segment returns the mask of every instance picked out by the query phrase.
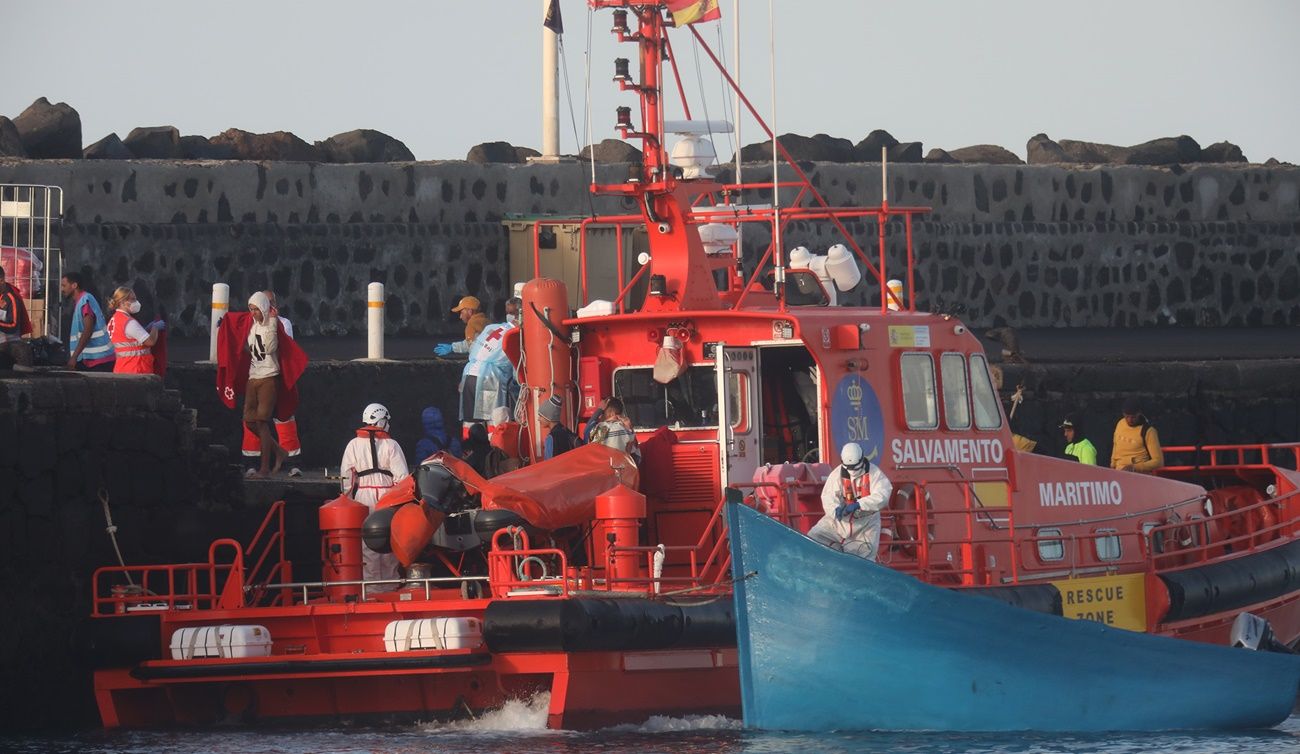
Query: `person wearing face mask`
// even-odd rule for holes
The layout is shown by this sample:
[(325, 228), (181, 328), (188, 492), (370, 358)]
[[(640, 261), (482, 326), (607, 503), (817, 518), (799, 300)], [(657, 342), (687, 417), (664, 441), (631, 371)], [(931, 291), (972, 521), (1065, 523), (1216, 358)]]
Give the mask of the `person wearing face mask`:
[(522, 300), (517, 296), (509, 299), (505, 305), (506, 321), (510, 326), (517, 327), (521, 325)]
[(155, 374), (155, 364), (152, 347), (156, 342), (163, 326), (160, 321), (151, 323), (147, 329), (132, 316), (139, 313), (141, 306), (132, 288), (118, 287), (109, 301), (109, 309), (112, 314), (107, 324), (107, 330), (116, 358), (112, 371), (117, 374)]
[(887, 507), (893, 488), (891, 481), (878, 466), (871, 463), (858, 443), (849, 442), (841, 450), (841, 464), (832, 470), (823, 488), (822, 499), (825, 516), (807, 533), (808, 537), (833, 549), (868, 560), (877, 561), (881, 524), (880, 511)]

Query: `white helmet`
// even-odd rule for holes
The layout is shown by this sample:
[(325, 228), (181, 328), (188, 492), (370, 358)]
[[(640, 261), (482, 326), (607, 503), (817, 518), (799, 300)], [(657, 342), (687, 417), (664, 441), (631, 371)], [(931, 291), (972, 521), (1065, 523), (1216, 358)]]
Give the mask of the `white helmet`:
[(840, 460), (845, 469), (855, 474), (860, 473), (866, 469), (867, 464), (862, 447), (857, 442), (850, 442), (843, 446), (840, 453)]
[(377, 403), (371, 403), (365, 407), (362, 413), (362, 420), (365, 425), (376, 426), (385, 430), (389, 427), (390, 414), (388, 410), (384, 405)]

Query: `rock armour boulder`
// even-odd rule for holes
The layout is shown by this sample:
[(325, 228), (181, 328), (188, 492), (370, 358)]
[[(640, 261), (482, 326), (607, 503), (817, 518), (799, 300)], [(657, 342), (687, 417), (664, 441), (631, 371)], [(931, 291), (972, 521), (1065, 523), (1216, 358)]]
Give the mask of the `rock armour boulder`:
[(77, 159), (82, 157), (82, 128), (79, 115), (75, 109), (65, 103), (52, 104), (42, 96), (21, 113), (13, 122), (20, 136), (28, 157), (36, 159)]
[(507, 142), (500, 141), (480, 143), (470, 149), (466, 157), (467, 162), (481, 164), (498, 163), (515, 164), (524, 162), (519, 153), (517, 148)]
[(234, 159), (248, 160), (277, 161), (322, 162), (321, 150), (289, 132), (281, 131), (259, 134), (232, 128), (210, 139), (211, 144), (218, 147), (225, 146), (232, 150)]
[(1027, 144), (1026, 151), (1028, 165), (1043, 164), (1066, 163), (1071, 162), (1070, 157), (1062, 147), (1043, 133), (1039, 133), (1030, 139)]
[(1208, 163), (1248, 163), (1240, 147), (1230, 142), (1224, 141), (1205, 146), (1201, 152), (1201, 161)]
[(179, 130), (172, 126), (157, 126), (155, 127), (138, 127), (133, 129), (123, 142), (135, 157), (143, 159), (176, 159), (181, 157), (180, 140)]
[(361, 163), (414, 162), (415, 157), (404, 143), (382, 132), (369, 129), (358, 129), (353, 131), (337, 134), (315, 144), (326, 160), (333, 163)]
[(0, 157), (26, 157), (27, 153), (19, 133), (13, 122), (7, 117), (0, 116)]
[(1001, 146), (984, 144), (955, 149), (949, 152), (950, 156), (962, 163), (987, 164), (1025, 164), (1018, 156)]
[(606, 139), (595, 145), (594, 150), (589, 146), (582, 149), (578, 156), (580, 160), (593, 160), (598, 163), (631, 163), (640, 162), (642, 158), (642, 151), (619, 139)]
[(1199, 162), (1201, 158), (1201, 149), (1198, 143), (1188, 135), (1181, 135), (1176, 137), (1160, 138), (1130, 147), (1123, 161), (1126, 164), (1156, 166)]
[(123, 142), (115, 132), (110, 134), (86, 148), (83, 154), (83, 159), (132, 159), (136, 156)]

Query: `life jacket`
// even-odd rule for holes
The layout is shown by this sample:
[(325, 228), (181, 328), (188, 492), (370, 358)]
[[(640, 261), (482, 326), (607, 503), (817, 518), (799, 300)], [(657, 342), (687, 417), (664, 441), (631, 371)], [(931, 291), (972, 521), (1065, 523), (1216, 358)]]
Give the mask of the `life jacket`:
[(30, 320), (20, 293), (14, 286), (6, 284), (0, 284), (0, 334), (15, 339), (32, 331)]
[(841, 492), (846, 503), (856, 502), (859, 498), (870, 494), (870, 465), (868, 464), (866, 472), (855, 480), (847, 469), (841, 464), (840, 469)]
[(154, 374), (154, 362), (152, 350), (149, 346), (143, 345), (127, 335), (127, 328), (131, 320), (131, 315), (120, 309), (115, 311), (107, 326), (116, 359), (113, 372), (124, 374)]
[(82, 318), (80, 313), (83, 305), (89, 305), (95, 320), (94, 327), (86, 347), (82, 350), (79, 360), (87, 362), (112, 358), (113, 354), (113, 346), (107, 331), (105, 318), (99, 304), (92, 295), (84, 291), (74, 305), (70, 335), (70, 347), (74, 349), (80, 338), (83, 328)]
[(389, 470), (381, 467), (378, 457), (377, 439), (389, 439), (390, 435), (385, 431), (370, 424), (357, 429), (357, 437), (368, 438), (372, 462), (371, 468), (355, 472), (351, 494), (354, 496), (361, 485), (362, 478), (373, 475), (386, 475), (389, 482), (385, 485), (364, 485), (381, 489), (387, 489), (393, 486), (395, 475)]

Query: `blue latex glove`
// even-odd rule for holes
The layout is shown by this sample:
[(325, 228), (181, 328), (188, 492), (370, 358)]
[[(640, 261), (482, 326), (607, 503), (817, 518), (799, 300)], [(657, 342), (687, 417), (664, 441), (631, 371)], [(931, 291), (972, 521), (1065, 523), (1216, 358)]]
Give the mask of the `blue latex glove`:
[(148, 325), (146, 329), (149, 330), (165, 330), (166, 326), (165, 322), (161, 320), (156, 320)]
[(447, 356), (453, 353), (453, 344), (451, 343), (436, 344), (434, 351), (435, 355), (442, 357)]
[(835, 516), (837, 521), (841, 521), (849, 517), (860, 510), (860, 506), (858, 502), (855, 502), (838, 506), (835, 511)]

